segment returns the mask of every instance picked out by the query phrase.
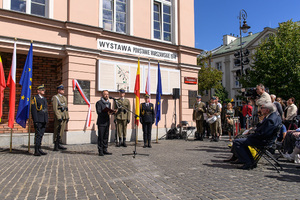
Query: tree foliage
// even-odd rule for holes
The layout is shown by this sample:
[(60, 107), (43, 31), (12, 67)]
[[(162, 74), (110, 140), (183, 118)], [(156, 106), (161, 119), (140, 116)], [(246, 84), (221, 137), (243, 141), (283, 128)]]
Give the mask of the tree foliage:
[(211, 54), (209, 51), (209, 53), (203, 56), (198, 57), (197, 63), (201, 66), (201, 68), (198, 73), (198, 88), (201, 94), (203, 95), (203, 91), (212, 89), (222, 89), (221, 81), (222, 79), (222, 72), (215, 68), (211, 67)]
[(241, 81), (244, 87), (255, 87), (258, 83), (262, 83), (269, 88), (270, 92), (285, 99), (292, 97), (295, 97), (298, 101), (300, 98), (300, 92), (299, 88), (300, 84), (300, 23), (289, 21), (279, 24), (278, 32), (274, 35), (270, 35), (270, 37), (261, 43), (257, 49), (254, 58), (255, 61), (249, 74), (243, 77)]
[(227, 92), (225, 88), (222, 84), (220, 89), (216, 89), (215, 92), (215, 96), (219, 97), (219, 99), (223, 102), (230, 102), (230, 99), (228, 99), (228, 90)]

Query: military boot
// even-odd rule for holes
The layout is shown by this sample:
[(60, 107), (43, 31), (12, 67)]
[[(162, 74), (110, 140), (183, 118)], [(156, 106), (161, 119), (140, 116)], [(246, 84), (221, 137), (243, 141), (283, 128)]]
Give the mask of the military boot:
[(39, 145), (38, 148), (39, 153), (42, 155), (47, 155), (47, 153), (43, 151), (42, 152), (41, 145)]
[(202, 141), (203, 141), (203, 136), (204, 138), (203, 134), (201, 134), (199, 140)]
[(151, 144), (151, 140), (148, 140), (148, 147), (151, 148), (152, 148)]
[(67, 148), (61, 145), (60, 144), (59, 140), (60, 142), (60, 136), (58, 136), (58, 141), (57, 139), (58, 143), (58, 149), (63, 150), (67, 150)]
[(55, 141), (54, 143), (54, 147), (53, 151), (59, 151), (58, 147), (59, 141)]
[(122, 139), (123, 138), (119, 137), (119, 142), (117, 147), (123, 146), (122, 145)]
[(125, 136), (123, 139), (123, 146), (126, 147), (127, 147), (126, 140)]
[(39, 153), (38, 145), (35, 145), (35, 149), (34, 156), (41, 156), (40, 151)]

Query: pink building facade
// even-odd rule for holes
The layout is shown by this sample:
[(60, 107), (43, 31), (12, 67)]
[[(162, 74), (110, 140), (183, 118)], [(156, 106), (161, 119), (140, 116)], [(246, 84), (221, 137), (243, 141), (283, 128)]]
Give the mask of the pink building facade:
[[(70, 120), (68, 124), (64, 140), (67, 144), (90, 143), (96, 138), (97, 131), (95, 105), (101, 97), (103, 90), (108, 90), (113, 97), (118, 97), (118, 89), (123, 88), (127, 91), (126, 97), (130, 100), (133, 110), (135, 101), (133, 92), (138, 60), (140, 58), (141, 68), (141, 103), (145, 92), (148, 67), (150, 64), (151, 80), (151, 102), (155, 104), (155, 98), (157, 82), (157, 72), (158, 62), (160, 63), (162, 82), (162, 116), (157, 128), (153, 126), (152, 138), (155, 139), (157, 129), (159, 138), (166, 134), (167, 130), (181, 121), (187, 121), (192, 125), (192, 110), (191, 105), (197, 91), (197, 84), (186, 83), (184, 78), (197, 78), (199, 68), (196, 64), (198, 54), (202, 51), (194, 47), (195, 42), (194, 27), (194, 0), (91, 0), (87, 2), (76, 0), (43, 0), (39, 1), (29, 0), (0, 0), (0, 53), (12, 53), (15, 37), (17, 41), (17, 55), (26, 55), (32, 40), (34, 59), (41, 57), (57, 60), (57, 64), (44, 67), (51, 67), (58, 74), (49, 76), (41, 71), (41, 76), (32, 78), (40, 81), (35, 84), (43, 83), (47, 86), (52, 87), (60, 82), (64, 84), (69, 106)], [(81, 81), (91, 103), (92, 113), (92, 122), (90, 127), (85, 128), (88, 106), (75, 98), (72, 83), (74, 79)], [(128, 140), (133, 140), (134, 131), (133, 116), (128, 127)], [(180, 88), (180, 97), (176, 100), (172, 98), (173, 88)], [(113, 141), (115, 128), (112, 117), (111, 122), (110, 141)], [(52, 89), (47, 91), (49, 97), (55, 95)], [(139, 129), (139, 139), (143, 138), (140, 124)], [(51, 102), (48, 97), (48, 103), (51, 108)], [(24, 65), (16, 66), (22, 69)], [(50, 119), (49, 127), (53, 125)]]

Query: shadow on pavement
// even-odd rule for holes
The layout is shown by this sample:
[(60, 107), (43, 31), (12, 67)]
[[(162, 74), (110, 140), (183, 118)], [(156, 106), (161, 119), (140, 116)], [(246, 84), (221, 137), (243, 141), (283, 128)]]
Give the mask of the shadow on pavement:
[(4, 153), (17, 154), (30, 155), (30, 156), (34, 154), (30, 153), (26, 150), (12, 149), (12, 151), (11, 153), (9, 148), (0, 148), (0, 153)]

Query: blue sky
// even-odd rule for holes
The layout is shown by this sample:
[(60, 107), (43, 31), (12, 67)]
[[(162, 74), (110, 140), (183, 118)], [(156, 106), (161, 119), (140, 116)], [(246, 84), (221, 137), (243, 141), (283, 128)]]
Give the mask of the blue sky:
[[(273, 28), (278, 27), (278, 23), (284, 22), (291, 19), (294, 21), (300, 21), (300, 0), (247, 0), (249, 1), (241, 0), (194, 0), (195, 12), (195, 47), (204, 50), (211, 50), (223, 44), (222, 43), (223, 35), (230, 34), (239, 35), (239, 22), (238, 18), (240, 9), (244, 9), (248, 13), (247, 24), (252, 27), (248, 30), (254, 33), (261, 32), (265, 27), (269, 27)], [(248, 34), (243, 34), (243, 36), (247, 35)]]

